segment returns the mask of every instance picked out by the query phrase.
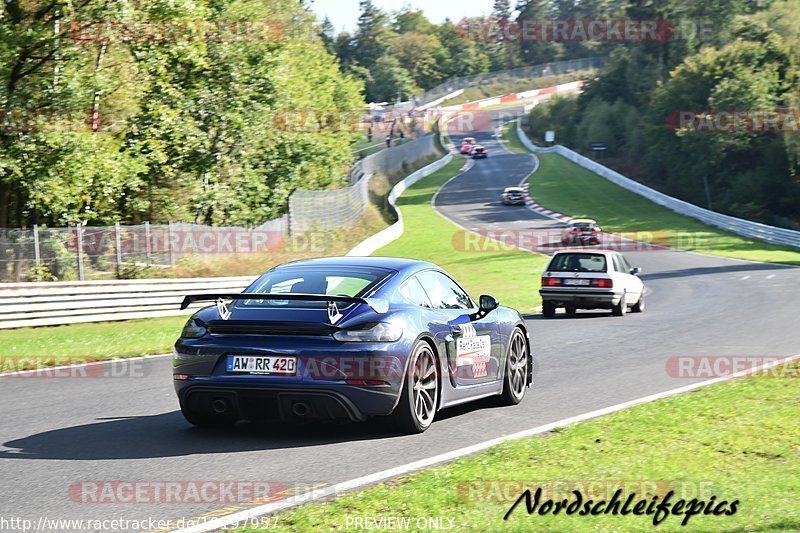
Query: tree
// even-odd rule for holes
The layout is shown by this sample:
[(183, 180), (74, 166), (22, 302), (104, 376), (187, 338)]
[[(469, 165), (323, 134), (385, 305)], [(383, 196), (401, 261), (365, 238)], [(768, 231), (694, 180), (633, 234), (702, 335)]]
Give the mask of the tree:
[(440, 63), (444, 50), (439, 40), (435, 35), (430, 35), (410, 32), (399, 35), (395, 40), (392, 49), (392, 54), (399, 62), (402, 67), (407, 70), (417, 86), (427, 90), (444, 80), (445, 76), (441, 69)]
[(395, 35), (390, 26), (390, 21), (388, 15), (374, 5), (372, 0), (360, 0), (360, 6), (361, 12), (359, 17), (357, 30), (355, 36), (355, 60), (361, 65), (371, 70), (379, 58), (385, 54), (391, 46)]
[(436, 30), (436, 25), (429, 21), (421, 9), (413, 9), (406, 5), (402, 10), (398, 12), (394, 15), (393, 28), (394, 32), (398, 34), (408, 33), (433, 34)]
[(407, 99), (418, 91), (411, 76), (407, 70), (403, 68), (397, 58), (389, 55), (384, 55), (376, 61), (375, 66), (370, 70), (372, 81), (367, 87), (367, 100), (374, 102), (389, 102)]

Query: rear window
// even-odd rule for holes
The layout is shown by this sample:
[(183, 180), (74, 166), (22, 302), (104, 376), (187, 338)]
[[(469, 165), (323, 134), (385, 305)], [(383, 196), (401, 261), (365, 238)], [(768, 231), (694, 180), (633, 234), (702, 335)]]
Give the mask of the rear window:
[[(284, 293), (305, 294), (334, 295), (350, 297), (363, 297), (393, 272), (386, 269), (361, 267), (303, 267), (282, 268), (266, 273), (254, 283), (247, 292), (252, 293), (267, 293), (280, 294)], [(235, 307), (271, 307), (314, 308), (326, 308), (326, 301), (311, 302), (266, 299), (264, 300), (241, 300), (236, 302)]]
[(596, 225), (592, 223), (574, 223), (573, 226), (579, 229), (590, 229), (592, 228)]
[(564, 254), (557, 254), (552, 260), (547, 270), (557, 272), (607, 272), (606, 256), (601, 254), (581, 253), (566, 253)]

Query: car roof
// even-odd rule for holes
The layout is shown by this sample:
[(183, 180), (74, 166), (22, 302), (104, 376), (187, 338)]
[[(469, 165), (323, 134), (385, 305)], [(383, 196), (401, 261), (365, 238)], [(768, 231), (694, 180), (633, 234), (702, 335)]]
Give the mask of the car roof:
[(512, 187), (507, 187), (505, 190), (505, 191), (510, 192), (524, 192), (524, 189), (521, 187), (514, 186)]
[(596, 220), (587, 218), (575, 218), (577, 219), (573, 219), (569, 222), (572, 224), (577, 223), (586, 223), (597, 224)]
[(435, 264), (422, 261), (404, 258), (380, 257), (368, 256), (370, 257), (330, 257), (298, 260), (285, 263), (274, 268), (277, 269), (295, 267), (329, 266), (352, 267), (370, 267), (390, 269), (406, 273), (410, 273), (425, 269), (434, 268), (438, 270), (443, 270)]
[(475, 145), (474, 149), (485, 149), (485, 147), (481, 145)]
[(559, 250), (554, 253), (554, 255), (571, 254), (585, 254), (600, 255), (609, 256), (616, 255), (618, 252), (614, 250), (609, 250), (589, 248), (574, 248), (567, 250)]

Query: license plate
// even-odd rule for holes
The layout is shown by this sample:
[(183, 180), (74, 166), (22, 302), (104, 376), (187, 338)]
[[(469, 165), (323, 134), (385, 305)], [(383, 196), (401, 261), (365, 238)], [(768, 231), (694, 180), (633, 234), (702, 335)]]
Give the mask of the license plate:
[(227, 371), (235, 373), (261, 374), (266, 375), (276, 374), (285, 375), (294, 375), (296, 372), (296, 357), (256, 356), (246, 356), (234, 355), (228, 356), (227, 365)]
[(586, 279), (565, 279), (563, 283), (565, 284), (563, 285), (578, 286), (587, 286), (590, 284), (590, 280)]

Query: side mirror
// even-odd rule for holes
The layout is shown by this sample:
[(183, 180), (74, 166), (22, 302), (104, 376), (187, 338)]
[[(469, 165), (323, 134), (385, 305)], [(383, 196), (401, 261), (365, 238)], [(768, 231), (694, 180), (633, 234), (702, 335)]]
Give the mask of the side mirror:
[(498, 300), (492, 296), (488, 295), (481, 295), (479, 301), (479, 309), (480, 313), (484, 316), (490, 312), (498, 308), (500, 304)]
[(634, 267), (636, 268), (632, 268), (630, 272), (631, 274), (637, 276), (640, 274), (641, 274), (642, 270), (640, 267)]

